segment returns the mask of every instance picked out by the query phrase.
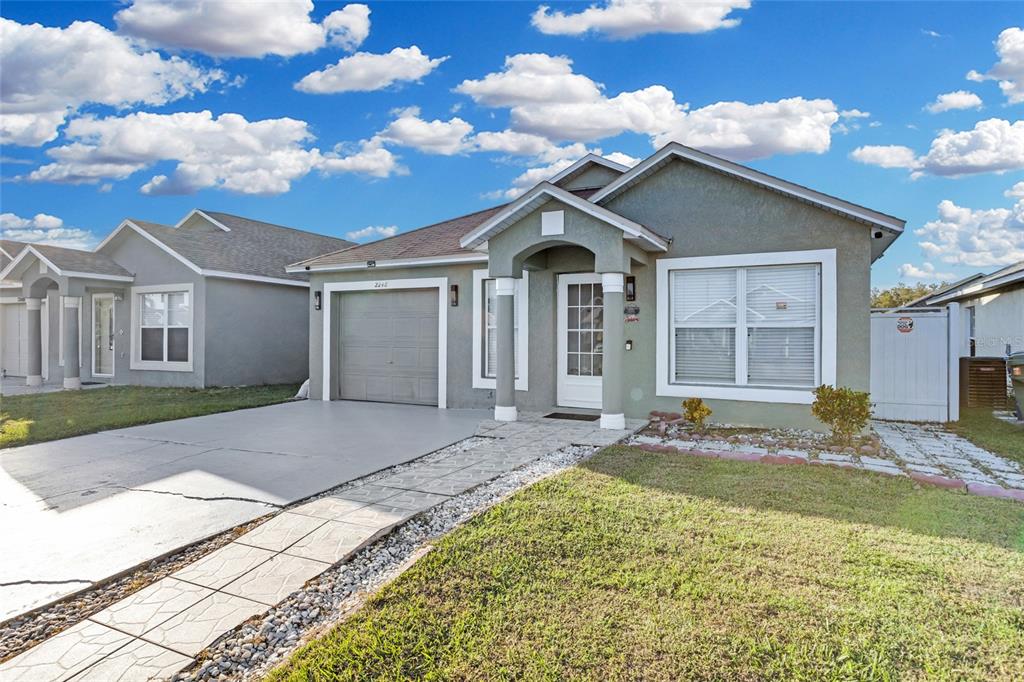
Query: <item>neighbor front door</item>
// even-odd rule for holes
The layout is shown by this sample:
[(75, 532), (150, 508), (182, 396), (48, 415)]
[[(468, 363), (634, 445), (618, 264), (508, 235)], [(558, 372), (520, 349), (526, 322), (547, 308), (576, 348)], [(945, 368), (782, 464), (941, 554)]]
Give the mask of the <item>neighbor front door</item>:
[(592, 273), (562, 275), (558, 277), (557, 316), (557, 351), (558, 355), (557, 380), (557, 403), (562, 406), (600, 409), (602, 405), (603, 335), (603, 293), (600, 274)]

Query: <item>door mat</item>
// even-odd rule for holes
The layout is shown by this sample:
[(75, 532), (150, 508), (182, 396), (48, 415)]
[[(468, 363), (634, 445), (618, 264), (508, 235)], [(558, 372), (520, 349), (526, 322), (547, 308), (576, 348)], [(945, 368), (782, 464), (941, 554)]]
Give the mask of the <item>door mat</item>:
[(590, 422), (599, 420), (600, 416), (598, 415), (578, 414), (570, 413), (555, 412), (544, 415), (544, 418), (569, 420), (582, 421), (586, 421)]

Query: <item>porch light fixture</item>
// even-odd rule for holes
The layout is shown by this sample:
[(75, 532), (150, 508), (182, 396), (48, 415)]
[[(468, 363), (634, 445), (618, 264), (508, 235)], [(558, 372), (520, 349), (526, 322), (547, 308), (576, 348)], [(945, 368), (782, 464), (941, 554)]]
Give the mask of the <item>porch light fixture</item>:
[(459, 298), (459, 288), (457, 284), (451, 284), (450, 287), (450, 307), (457, 307)]
[(625, 301), (632, 302), (636, 300), (636, 289), (635, 276), (627, 276), (625, 279)]
[(314, 308), (318, 311), (322, 309), (322, 291), (318, 290), (314, 292)]

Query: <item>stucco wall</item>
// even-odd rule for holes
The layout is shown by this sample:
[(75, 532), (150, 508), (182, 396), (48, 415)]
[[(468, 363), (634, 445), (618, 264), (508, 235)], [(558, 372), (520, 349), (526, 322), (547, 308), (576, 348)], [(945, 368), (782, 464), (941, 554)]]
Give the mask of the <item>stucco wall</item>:
[(206, 286), (206, 386), (248, 385), (301, 382), (308, 376), (309, 328), (309, 294), (306, 288), (209, 277)]
[(559, 185), (568, 190), (577, 189), (601, 187), (605, 186), (618, 177), (620, 173), (611, 169), (595, 164), (567, 182), (558, 183)]
[(975, 306), (975, 324), (976, 356), (1003, 356), (1009, 344), (1011, 352), (1024, 351), (1024, 285), (1014, 289), (1009, 288), (986, 296), (967, 299), (960, 301), (963, 318), (961, 356), (969, 356), (969, 314), (968, 307)]
[[(131, 370), (131, 313), (132, 297), (127, 289), (121, 301), (115, 304), (116, 337), (115, 342), (115, 378), (112, 383), (157, 386), (203, 387), (205, 374), (206, 308), (206, 279), (193, 271), (176, 259), (134, 232), (125, 230), (120, 237), (106, 246), (102, 251), (135, 276), (130, 287), (192, 283), (193, 287), (193, 368), (192, 372), (145, 370)], [(83, 328), (91, 334), (91, 327), (83, 323)]]

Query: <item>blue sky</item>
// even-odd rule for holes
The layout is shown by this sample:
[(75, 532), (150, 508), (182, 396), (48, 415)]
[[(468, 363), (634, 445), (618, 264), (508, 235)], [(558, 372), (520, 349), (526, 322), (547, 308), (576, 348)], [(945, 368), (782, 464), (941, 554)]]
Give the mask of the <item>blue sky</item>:
[[(273, 6), (239, 2), (225, 9), (179, 6), (170, 16), (153, 0), (120, 3), (3, 3), (3, 162), (0, 201), (6, 234), (88, 246), (129, 216), (173, 224), (194, 207), (214, 209), (341, 236), (374, 226), (402, 231), (499, 203), (588, 149), (639, 160), (671, 138), (908, 220), (908, 231), (873, 268), (874, 284), (938, 280), (996, 268), (1024, 257), (1024, 19), (1016, 3), (811, 3), (722, 0), (720, 9), (647, 7), (637, 2), (559, 3), (538, 15), (539, 2), (312, 4), (304, 0)], [(944, 93), (946, 105), (927, 110)]]

